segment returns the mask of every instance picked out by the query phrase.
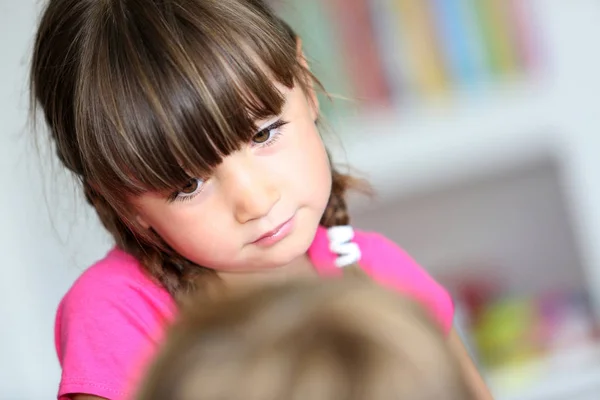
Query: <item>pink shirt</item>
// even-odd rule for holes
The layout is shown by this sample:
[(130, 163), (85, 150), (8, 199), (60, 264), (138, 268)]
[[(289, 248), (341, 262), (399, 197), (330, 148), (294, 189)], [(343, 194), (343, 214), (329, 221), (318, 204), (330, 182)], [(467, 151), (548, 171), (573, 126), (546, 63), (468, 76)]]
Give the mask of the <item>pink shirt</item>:
[[(176, 314), (176, 305), (169, 294), (145, 275), (137, 260), (121, 250), (114, 249), (103, 259), (84, 272), (61, 301), (57, 312), (55, 328), (55, 344), (62, 371), (58, 397), (62, 400), (67, 394), (84, 393), (115, 400), (129, 399), (128, 389), (138, 382), (150, 357), (154, 354), (163, 337), (166, 327)], [(451, 329), (453, 316), (453, 304), (448, 293), (438, 284), (401, 249), (382, 235), (357, 231), (354, 240), (360, 247), (362, 255), (360, 265), (372, 278), (384, 285), (395, 289), (421, 302), (439, 323), (444, 332), (448, 333)], [(324, 276), (336, 276), (342, 273), (333, 265), (336, 255), (330, 252), (326, 230), (320, 227), (308, 253), (318, 272)]]

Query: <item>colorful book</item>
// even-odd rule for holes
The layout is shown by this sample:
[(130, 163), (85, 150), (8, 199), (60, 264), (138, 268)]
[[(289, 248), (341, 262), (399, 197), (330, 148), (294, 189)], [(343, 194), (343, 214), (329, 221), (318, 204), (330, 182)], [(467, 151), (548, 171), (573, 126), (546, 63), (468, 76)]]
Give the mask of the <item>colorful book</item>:
[(376, 106), (389, 106), (391, 101), (390, 90), (372, 23), (372, 19), (369, 0), (353, 0), (351, 7), (346, 0), (326, 0), (333, 25), (336, 29), (338, 41), (344, 56), (344, 62), (353, 84), (355, 95), (360, 104), (367, 107)]
[(531, 1), (523, 0), (508, 0), (509, 4), (509, 10), (513, 26), (514, 38), (521, 67), (525, 72), (534, 70), (538, 67), (541, 57), (541, 44), (536, 34), (539, 32), (539, 28), (535, 22), (535, 18)]
[(437, 97), (446, 92), (449, 86), (448, 77), (441, 52), (440, 44), (437, 38), (433, 24), (433, 19), (427, 2), (422, 0), (393, 0), (394, 7), (398, 15), (399, 23), (411, 67), (411, 73), (416, 79), (422, 97)]
[(484, 37), (488, 63), (491, 73), (496, 76), (514, 75), (518, 70), (518, 56), (511, 32), (511, 22), (509, 10), (509, 3), (505, 0), (471, 0), (477, 13), (479, 25)]
[(416, 82), (414, 78), (411, 74), (411, 67), (409, 57), (409, 53), (405, 45), (405, 41), (402, 37), (402, 31), (399, 26), (397, 13), (394, 12), (392, 0), (370, 0), (370, 7), (376, 39), (379, 46), (384, 69), (386, 73), (391, 90), (393, 99), (396, 104), (401, 104), (411, 99), (417, 91)]
[(480, 66), (477, 59), (477, 50), (473, 48), (473, 44), (472, 39), (468, 36), (472, 33), (468, 30), (473, 23), (470, 15), (466, 13), (461, 0), (424, 0), (430, 2), (430, 7), (433, 13), (437, 35), (441, 43), (441, 47), (446, 67), (450, 74), (454, 85), (471, 87), (480, 82), (481, 76)]
[(490, 77), (491, 73), (487, 59), (486, 40), (483, 30), (479, 22), (477, 9), (472, 2), (481, 0), (456, 0), (458, 11), (462, 17), (464, 24), (463, 28), (466, 42), (465, 46), (467, 47), (470, 56), (470, 60), (472, 64), (473, 72), (477, 77), (478, 83), (483, 83)]

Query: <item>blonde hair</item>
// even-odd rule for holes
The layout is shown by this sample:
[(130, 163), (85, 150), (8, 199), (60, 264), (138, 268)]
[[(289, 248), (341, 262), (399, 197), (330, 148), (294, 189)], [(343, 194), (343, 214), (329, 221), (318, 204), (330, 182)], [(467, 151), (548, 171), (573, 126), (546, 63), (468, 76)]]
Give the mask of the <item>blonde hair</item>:
[(150, 371), (137, 400), (273, 400), (277, 399), (296, 400), (465, 400), (470, 398), (460, 368), (448, 349), (442, 334), (426, 316), (419, 306), (362, 278), (346, 276), (334, 281), (289, 284), (231, 297), (210, 306), (203, 302), (184, 310), (179, 321), (172, 327), (166, 344)]
[[(176, 298), (184, 297), (214, 277), (214, 271), (190, 262), (172, 249), (152, 230), (141, 228), (132, 214), (128, 199), (145, 192), (171, 192), (179, 190), (195, 176), (203, 176), (230, 154), (249, 141), (256, 128), (256, 119), (278, 115), (285, 101), (274, 83), (290, 88), (297, 85), (307, 93), (320, 85), (298, 56), (296, 33), (261, 0), (49, 0), (43, 12), (35, 40), (30, 78), (32, 103), (42, 108), (59, 160), (81, 182), (87, 200), (96, 210), (102, 223), (113, 236), (118, 246), (136, 257), (152, 276)], [(344, 193), (355, 181), (332, 168), (332, 192), (320, 224), (327, 227), (349, 224)]]

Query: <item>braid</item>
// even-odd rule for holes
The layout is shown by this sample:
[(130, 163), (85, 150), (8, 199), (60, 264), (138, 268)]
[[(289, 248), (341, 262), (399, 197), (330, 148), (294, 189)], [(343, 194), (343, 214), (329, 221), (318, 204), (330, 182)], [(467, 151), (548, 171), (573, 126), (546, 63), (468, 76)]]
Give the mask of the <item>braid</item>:
[(96, 210), (98, 216), (103, 225), (115, 239), (117, 246), (137, 259), (148, 274), (165, 288), (178, 302), (182, 302), (189, 295), (193, 293), (201, 286), (207, 284), (205, 279), (201, 279), (209, 276), (213, 277), (217, 276), (213, 270), (199, 266), (180, 256), (174, 251), (152, 230), (145, 230), (146, 234), (136, 235), (129, 224), (128, 226), (120, 216), (124, 214), (113, 207), (104, 197), (99, 194), (88, 184), (84, 183), (84, 191), (86, 199)]
[[(326, 209), (320, 222), (321, 225), (327, 228), (338, 226), (350, 225), (350, 218), (348, 212), (346, 198), (346, 193), (348, 189), (360, 189), (365, 185), (360, 181), (350, 175), (339, 173), (332, 164), (332, 188), (329, 200)], [(351, 275), (357, 274), (364, 275), (359, 265), (355, 263), (344, 267), (344, 272)]]
[(325, 211), (320, 223), (327, 228), (340, 225), (349, 225), (350, 219), (348, 214), (345, 196), (347, 189), (354, 183), (354, 178), (340, 173), (332, 166), (332, 187), (330, 197)]

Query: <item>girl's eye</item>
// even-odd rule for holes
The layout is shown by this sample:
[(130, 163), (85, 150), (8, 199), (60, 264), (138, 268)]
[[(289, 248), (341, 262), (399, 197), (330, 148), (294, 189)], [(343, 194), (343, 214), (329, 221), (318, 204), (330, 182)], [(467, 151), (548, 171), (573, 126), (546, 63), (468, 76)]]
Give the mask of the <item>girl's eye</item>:
[(252, 143), (261, 146), (268, 146), (274, 143), (275, 141), (281, 133), (280, 128), (288, 123), (287, 121), (279, 120), (265, 128), (260, 131), (252, 137)]
[(265, 142), (269, 139), (270, 135), (271, 134), (269, 130), (262, 130), (253, 137), (252, 139), (254, 143), (261, 144)]
[(189, 181), (183, 188), (182, 188), (180, 193), (183, 194), (188, 195), (192, 194), (197, 190), (200, 185), (199, 179), (195, 178)]
[(193, 178), (178, 191), (174, 193), (173, 200), (190, 200), (200, 192), (204, 183), (204, 181), (199, 178)]

